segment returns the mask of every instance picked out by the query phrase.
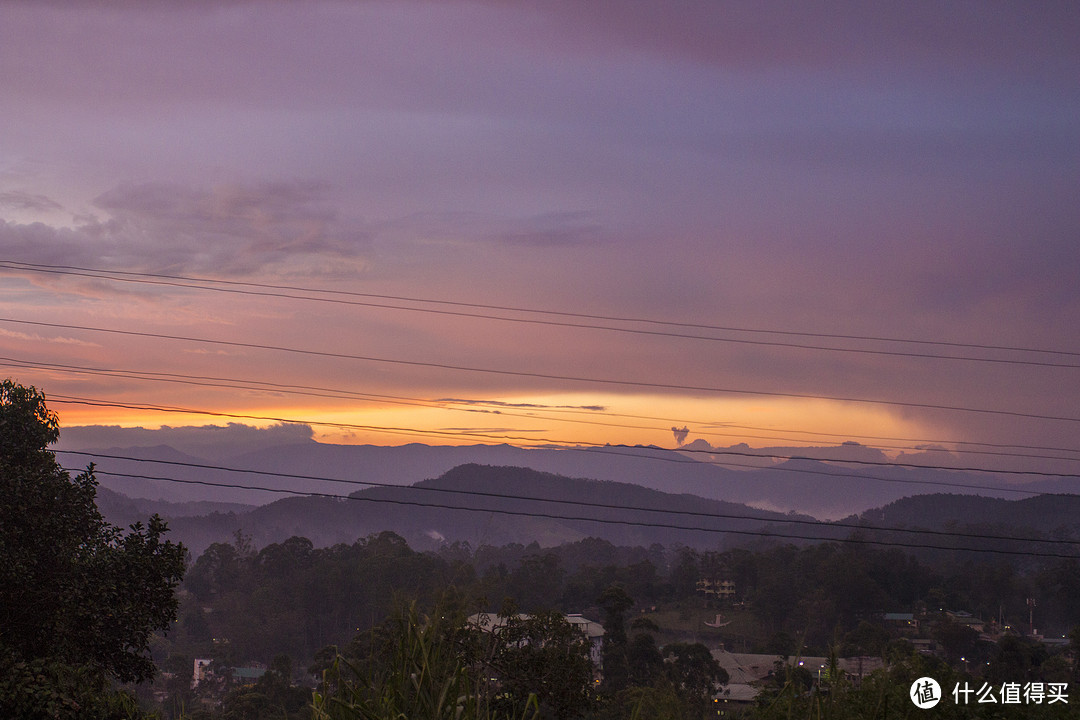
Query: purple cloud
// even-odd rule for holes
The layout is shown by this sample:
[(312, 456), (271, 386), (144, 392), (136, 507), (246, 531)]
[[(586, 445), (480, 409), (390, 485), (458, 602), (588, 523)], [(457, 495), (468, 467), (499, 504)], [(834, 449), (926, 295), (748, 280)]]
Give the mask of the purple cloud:
[(44, 212), (62, 210), (62, 206), (46, 196), (19, 191), (0, 192), (0, 206), (18, 210), (30, 210)]
[(24, 224), (0, 223), (0, 239), (7, 250), (6, 259), (51, 264), (84, 265), (105, 269), (135, 269), (162, 272), (243, 275), (282, 263), (308, 258), (357, 260), (367, 247), (368, 235), (364, 230), (341, 223), (334, 208), (323, 200), (319, 189), (309, 184), (272, 183), (202, 187), (155, 183), (119, 186), (95, 198), (94, 205), (105, 217), (85, 217), (73, 228), (55, 228), (42, 223)]

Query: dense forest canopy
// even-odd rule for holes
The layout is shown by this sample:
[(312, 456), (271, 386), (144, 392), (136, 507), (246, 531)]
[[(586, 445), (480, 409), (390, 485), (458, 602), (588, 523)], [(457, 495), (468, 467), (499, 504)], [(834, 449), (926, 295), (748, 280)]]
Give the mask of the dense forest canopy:
[[(181, 674), (194, 657), (210, 657), (224, 665), (271, 661), (281, 654), (294, 659), (294, 681), (320, 680), (338, 653), (351, 658), (371, 658), (372, 638), (385, 637), (387, 623), (400, 627), (402, 607), (442, 615), (447, 605), (463, 616), (480, 611), (546, 614), (584, 613), (608, 630), (604, 660), (606, 684), (598, 687), (599, 696), (661, 705), (680, 695), (639, 697), (627, 688), (674, 688), (670, 668), (704, 659), (695, 646), (790, 656), (869, 656), (905, 663), (914, 651), (908, 639), (882, 620), (888, 612), (924, 617), (945, 662), (977, 659), (987, 673), (1003, 677), (1020, 672), (1027, 677), (1068, 675), (1064, 660), (1025, 636), (1031, 616), (1045, 634), (1067, 635), (1080, 621), (1080, 563), (1065, 558), (1032, 565), (999, 558), (981, 562), (927, 563), (901, 551), (848, 543), (824, 543), (802, 547), (779, 543), (754, 549), (703, 551), (685, 547), (621, 547), (595, 538), (544, 549), (539, 544), (471, 547), (464, 543), (447, 544), (437, 552), (417, 552), (391, 531), (347, 543), (319, 549), (299, 536), (257, 550), (242, 536), (212, 546), (193, 563), (184, 584), (179, 624), (159, 649), (164, 663)], [(1018, 628), (990, 643), (953, 615)], [(735, 595), (723, 599), (703, 593), (704, 580), (732, 582)], [(1033, 616), (1027, 600), (1039, 598)], [(184, 683), (176, 684), (180, 697), (187, 693)], [(656, 668), (668, 668), (661, 683)]]
[(1003, 559), (937, 568), (897, 550), (882, 550), (854, 544), (826, 543), (801, 548), (785, 544), (762, 550), (699, 551), (688, 548), (627, 548), (592, 539), (550, 548), (516, 545), (472, 548), (458, 542), (435, 553), (414, 551), (395, 533), (385, 532), (349, 544), (317, 549), (301, 537), (255, 550), (243, 542), (212, 545), (192, 566), (183, 587), (190, 595), (183, 604), (179, 635), (195, 642), (228, 635), (232, 646), (253, 657), (271, 658), (277, 651), (306, 658), (326, 644), (345, 642), (356, 628), (367, 629), (388, 615), (400, 597), (430, 604), (446, 587), (454, 586), (481, 609), (496, 610), (505, 598), (512, 598), (521, 610), (579, 612), (597, 608), (603, 590), (616, 582), (626, 589), (638, 609), (704, 597), (697, 589), (702, 578), (723, 578), (734, 582), (738, 596), (766, 632), (802, 635), (813, 648), (823, 651), (839, 628), (853, 631), (861, 621), (888, 612), (943, 609), (966, 611), (983, 618), (1028, 621), (1027, 597), (1038, 597), (1038, 624), (1048, 634), (1064, 634), (1080, 620), (1080, 562), (1061, 559), (1024, 573)]

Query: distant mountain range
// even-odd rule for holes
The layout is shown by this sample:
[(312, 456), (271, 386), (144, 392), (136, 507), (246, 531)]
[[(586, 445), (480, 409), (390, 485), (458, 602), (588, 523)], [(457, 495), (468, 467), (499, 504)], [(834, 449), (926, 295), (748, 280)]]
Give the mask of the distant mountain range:
[(933, 494), (908, 497), (860, 514), (857, 519), (868, 524), (881, 527), (913, 527), (936, 530), (951, 530), (961, 525), (971, 531), (982, 529), (988, 531), (1006, 529), (1029, 531), (1031, 537), (1039, 536), (1072, 540), (1080, 537), (1080, 495), (1043, 495), (1012, 500), (971, 495)]
[[(841, 518), (915, 494), (960, 492), (1008, 498), (1024, 497), (1016, 489), (1059, 493), (1080, 491), (1077, 478), (1011, 484), (992, 474), (935, 468), (916, 468), (884, 464), (889, 460), (877, 450), (853, 443), (829, 448), (777, 448), (753, 450), (746, 446), (693, 452), (693, 444), (680, 453), (653, 447), (521, 448), (506, 445), (440, 446), (413, 444), (401, 446), (333, 445), (310, 440), (258, 449), (230, 456), (219, 450), (197, 454), (183, 452), (168, 445), (102, 448), (75, 455), (70, 444), (57, 453), (66, 467), (79, 468), (94, 460), (102, 486), (131, 497), (179, 502), (206, 501), (262, 505), (294, 492), (346, 495), (374, 483), (380, 486), (405, 486), (439, 476), (460, 464), (474, 464), (525, 467), (558, 475), (630, 484), (674, 494), (682, 493), (784, 513), (793, 511), (821, 518)], [(929, 453), (943, 466), (952, 458), (946, 453)], [(820, 458), (839, 458), (845, 462), (826, 461)]]
[[(472, 545), (538, 542), (549, 546), (594, 535), (621, 545), (674, 544), (709, 547), (755, 541), (756, 533), (835, 538), (846, 537), (853, 528), (790, 523), (792, 519), (832, 518), (859, 525), (862, 538), (903, 544), (929, 537), (878, 528), (985, 529), (1018, 537), (1077, 537), (1075, 497), (1029, 495), (1080, 491), (1077, 478), (1021, 477), (1027, 484), (1006, 483), (1001, 475), (950, 469), (963, 461), (940, 449), (930, 448), (890, 460), (879, 450), (851, 442), (831, 447), (753, 449), (745, 445), (717, 449), (699, 440), (677, 451), (638, 446), (517, 448), (509, 445), (437, 446), (414, 444), (401, 446), (337, 445), (315, 442), (309, 428), (286, 426), (265, 430), (231, 426), (153, 430), (95, 427), (73, 428), (56, 454), (64, 466), (74, 470), (95, 462), (101, 486), (99, 502), (110, 520), (124, 526), (157, 512), (169, 519), (176, 536), (197, 554), (211, 542), (228, 541), (240, 530), (260, 546), (300, 534), (320, 545), (348, 542), (380, 530), (395, 530), (419, 549), (460, 540)], [(174, 444), (93, 445), (104, 440), (145, 442), (164, 438)], [(907, 467), (896, 462), (937, 465), (932, 468)]]
[(388, 529), (404, 537), (415, 549), (434, 549), (445, 543), (466, 542), (472, 546), (538, 543), (547, 547), (595, 536), (621, 546), (682, 545), (713, 549), (778, 539), (788, 542), (810, 537), (837, 539), (848, 537), (858, 523), (862, 539), (904, 543), (930, 543), (945, 547), (1046, 548), (1032, 543), (989, 543), (984, 538), (968, 542), (878, 528), (913, 528), (986, 531), (1023, 538), (1080, 539), (1080, 497), (1041, 497), (1018, 501), (962, 495), (938, 495), (907, 498), (844, 520), (844, 525), (808, 525), (810, 516), (773, 512), (687, 494), (667, 493), (627, 483), (571, 478), (519, 467), (466, 464), (411, 486), (362, 489), (344, 497), (288, 497), (260, 506), (207, 502), (174, 503), (130, 498), (102, 487), (98, 502), (108, 520), (124, 526), (158, 512), (169, 520), (172, 538), (184, 542), (196, 557), (212, 542), (232, 542), (237, 532), (249, 537), (257, 548), (297, 535), (307, 537), (320, 547), (349, 542)]
[(345, 497), (287, 497), (259, 507), (220, 503), (164, 503), (134, 499), (104, 488), (99, 494), (99, 507), (112, 522), (127, 525), (157, 511), (169, 520), (173, 538), (184, 542), (196, 555), (212, 542), (231, 542), (237, 531), (251, 537), (257, 548), (299, 534), (322, 546), (352, 541), (388, 529), (405, 537), (414, 548), (431, 549), (448, 542), (467, 541), (471, 546), (537, 542), (546, 547), (594, 536), (619, 545), (681, 544), (716, 547), (728, 531), (760, 532), (772, 523), (795, 517), (690, 495), (665, 493), (631, 484), (563, 477), (526, 468), (467, 464), (411, 486), (361, 489)]

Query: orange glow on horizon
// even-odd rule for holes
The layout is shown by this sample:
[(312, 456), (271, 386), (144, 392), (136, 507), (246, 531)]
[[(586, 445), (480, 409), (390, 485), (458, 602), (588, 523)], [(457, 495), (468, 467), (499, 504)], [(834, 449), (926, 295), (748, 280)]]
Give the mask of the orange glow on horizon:
[[(436, 445), (490, 444), (592, 444), (678, 446), (673, 428), (687, 428), (684, 444), (701, 439), (718, 448), (744, 443), (753, 447), (774, 446), (835, 445), (850, 439), (873, 445), (867, 437), (934, 437), (935, 430), (903, 419), (886, 408), (824, 400), (765, 398), (709, 398), (651, 395), (604, 395), (567, 393), (493, 398), (487, 401), (445, 402), (428, 406), (376, 404), (345, 408), (332, 405), (288, 405), (280, 402), (235, 404), (214, 409), (218, 415), (88, 406), (53, 400), (49, 404), (60, 416), (61, 426), (108, 425), (149, 428), (241, 424), (265, 428), (283, 421), (311, 424), (316, 441), (343, 444), (401, 445), (415, 442)], [(185, 408), (207, 407), (193, 400)]]

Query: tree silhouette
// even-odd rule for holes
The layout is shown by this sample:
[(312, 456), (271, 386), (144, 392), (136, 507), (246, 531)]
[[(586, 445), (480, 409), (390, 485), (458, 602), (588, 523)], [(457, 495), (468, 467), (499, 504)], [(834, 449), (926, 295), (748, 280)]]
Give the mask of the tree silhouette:
[(616, 692), (625, 688), (629, 679), (628, 641), (625, 615), (633, 606), (633, 600), (620, 583), (614, 583), (606, 588), (598, 600), (603, 612), (604, 641), (603, 646), (603, 689), (607, 692)]
[[(95, 504), (97, 484), (92, 467), (72, 479), (47, 448), (59, 438), (58, 418), (47, 409), (43, 393), (7, 380), (0, 384), (0, 559), (0, 675), (6, 678), (0, 689), (0, 716), (29, 717), (54, 700), (61, 718), (68, 711), (87, 718), (86, 705), (106, 697), (109, 680), (144, 681), (157, 671), (147, 653), (152, 633), (169, 627), (176, 616), (177, 603), (174, 591), (184, 572), (184, 547), (162, 539), (167, 525), (155, 514), (145, 526), (138, 522), (126, 532), (104, 521)], [(29, 699), (34, 707), (22, 707)]]

